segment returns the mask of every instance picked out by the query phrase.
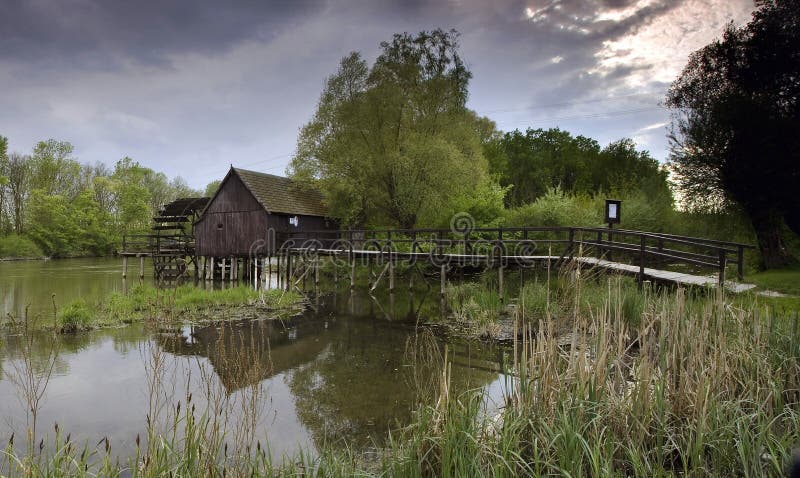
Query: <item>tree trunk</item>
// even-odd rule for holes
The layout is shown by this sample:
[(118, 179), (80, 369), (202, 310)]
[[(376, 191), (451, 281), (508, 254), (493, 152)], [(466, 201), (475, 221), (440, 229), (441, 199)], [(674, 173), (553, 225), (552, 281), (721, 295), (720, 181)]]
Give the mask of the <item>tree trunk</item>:
[(750, 214), (751, 220), (757, 237), (758, 245), (761, 255), (761, 260), (760, 267), (764, 269), (771, 269), (784, 267), (794, 264), (795, 260), (788, 250), (784, 241), (782, 232), (783, 226), (783, 217), (774, 211), (768, 210)]

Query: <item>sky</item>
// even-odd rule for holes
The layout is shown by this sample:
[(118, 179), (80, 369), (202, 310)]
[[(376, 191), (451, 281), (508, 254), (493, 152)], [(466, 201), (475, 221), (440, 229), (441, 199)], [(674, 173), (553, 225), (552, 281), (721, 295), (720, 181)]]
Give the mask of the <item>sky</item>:
[(294, 151), (299, 128), (312, 117), (326, 77), (334, 73), (342, 56), (358, 50), (371, 62), (380, 52), (379, 42), (390, 39), (394, 33), (453, 28), (460, 32), (460, 53), (472, 73), (468, 107), (495, 121), (500, 130), (555, 127), (597, 139), (603, 145), (627, 136), (662, 162), (668, 158), (667, 129), (671, 112), (663, 107), (665, 91), (683, 68), (690, 53), (722, 35), (726, 22), (747, 23), (754, 8), (752, 0), (404, 0), (279, 0), (226, 1), (208, 0), (0, 0), (0, 134), (9, 138), (9, 150), (28, 153), (37, 141), (50, 138), (72, 142), (80, 162), (113, 164), (125, 155), (170, 177), (181, 176), (196, 189), (223, 177), (230, 165), (283, 175)]

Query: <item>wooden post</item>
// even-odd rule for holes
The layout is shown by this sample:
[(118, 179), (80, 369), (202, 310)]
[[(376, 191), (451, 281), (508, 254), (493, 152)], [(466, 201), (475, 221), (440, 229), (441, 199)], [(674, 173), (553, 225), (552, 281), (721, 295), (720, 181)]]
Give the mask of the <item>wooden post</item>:
[(319, 258), (317, 255), (314, 259), (315, 285), (315, 289), (319, 287), (319, 281), (320, 283), (319, 276), (320, 278), (319, 269)]
[(331, 256), (331, 262), (333, 269), (334, 284), (337, 289), (338, 287), (338, 274), (337, 259), (335, 256)]
[(743, 270), (743, 246), (739, 245), (737, 252), (737, 278), (740, 282), (744, 279)]
[(279, 251), (276, 257), (276, 285), (278, 289), (282, 289), (282, 283), (281, 268), (282, 262), (281, 258), (282, 254), (281, 255)]
[(720, 247), (719, 254), (719, 270), (718, 283), (720, 290), (724, 287), (725, 277), (725, 270), (727, 263), (726, 250)]
[(350, 263), (351, 261), (350, 267), (351, 265), (350, 280), (350, 287), (351, 291), (355, 289), (355, 285), (356, 277), (355, 279), (356, 269), (356, 263), (354, 254), (351, 253), (351, 258)]
[(447, 265), (443, 264), (440, 267), (440, 293), (442, 300), (444, 300), (446, 292), (446, 266)]
[(602, 258), (603, 252), (603, 245), (602, 247), (603, 237), (602, 232), (598, 232), (597, 235), (597, 243), (598, 259)]
[(210, 260), (209, 279), (213, 281), (214, 280), (215, 266), (215, 257), (211, 256)]
[(389, 275), (389, 290), (390, 294), (394, 292), (395, 281), (394, 272), (394, 263), (390, 255), (389, 263), (388, 265), (389, 271), (388, 269)]
[(498, 269), (498, 288), (499, 298), (500, 302), (504, 302), (504, 288), (503, 290), (504, 282), (504, 267), (502, 263), (502, 258), (500, 265)]
[(574, 256), (574, 229), (570, 227), (569, 230), (569, 234), (568, 238), (569, 242), (568, 247), (570, 261)]
[(123, 256), (122, 269), (122, 275), (123, 279), (127, 277), (127, 260), (128, 260), (127, 256)]
[[(612, 246), (613, 240), (613, 223), (609, 223), (608, 226), (609, 231), (608, 234), (609, 246)], [(611, 248), (609, 248), (608, 253), (608, 259), (609, 261), (613, 261), (613, 252)]]
[(265, 289), (268, 290), (271, 288), (272, 266), (272, 257), (271, 253), (267, 256), (265, 265), (266, 271), (266, 280), (264, 286)]
[(292, 282), (292, 260), (291, 256), (287, 250), (286, 259), (286, 280), (285, 282), (286, 290), (292, 290), (293, 286)]
[(139, 257), (140, 261), (139, 268), (139, 279), (142, 280), (144, 279), (144, 265), (145, 259), (144, 255), (140, 255)]
[(644, 284), (644, 280), (645, 258), (646, 236), (642, 235), (640, 237), (639, 271), (638, 278), (638, 284), (640, 287)]

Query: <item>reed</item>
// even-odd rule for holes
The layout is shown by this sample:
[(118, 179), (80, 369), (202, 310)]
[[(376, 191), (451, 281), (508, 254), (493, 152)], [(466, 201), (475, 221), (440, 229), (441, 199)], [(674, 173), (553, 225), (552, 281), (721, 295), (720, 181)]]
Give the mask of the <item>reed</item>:
[[(212, 371), (198, 363), (199, 377), (188, 376), (185, 391), (169, 388), (177, 381), (163, 373), (165, 359), (157, 349), (146, 351), (152, 376), (152, 401), (146, 436), (135, 456), (121, 463), (112, 459), (112, 444), (103, 439), (95, 446), (76, 447), (56, 433), (50, 449), (57, 450), (37, 460), (8, 446), (3, 454), (2, 469), (32, 476), (273, 476), (648, 476), (782, 476), (791, 448), (800, 442), (800, 337), (795, 316), (776, 313), (758, 301), (683, 290), (630, 289), (623, 279), (564, 274), (561, 284), (547, 282), (519, 299), (514, 360), (509, 366), (508, 393), (500, 409), (488, 408), (480, 389), (457, 395), (451, 391), (447, 356), (428, 335), (420, 335), (418, 344), (407, 344), (407, 361), (438, 369), (440, 380), (425, 385), (434, 401), (422, 400), (411, 425), (391, 433), (387, 446), (369, 458), (351, 450), (321, 449), (273, 461), (266, 443), (258, 440), (258, 419), (266, 395), (258, 387), (266, 350), (245, 354), (230, 350), (218, 351), (231, 361), (225, 367), (239, 367), (244, 386), (235, 395), (226, 390)], [(546, 300), (544, 309), (526, 302)]]

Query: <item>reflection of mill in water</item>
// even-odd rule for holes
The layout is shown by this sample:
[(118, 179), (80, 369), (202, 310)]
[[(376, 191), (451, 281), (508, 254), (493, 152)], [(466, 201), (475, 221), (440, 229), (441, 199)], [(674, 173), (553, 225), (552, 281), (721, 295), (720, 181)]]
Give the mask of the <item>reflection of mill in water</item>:
[[(319, 308), (287, 321), (267, 320), (240, 321), (195, 328), (190, 334), (163, 336), (159, 342), (170, 353), (206, 356), (229, 393), (251, 384), (282, 374), (293, 398), (298, 417), (319, 445), (332, 439), (345, 439), (350, 446), (367, 446), (384, 438), (388, 430), (409, 423), (412, 411), (421, 405), (433, 403), (443, 369), (444, 345), (430, 333), (419, 330), (406, 320), (386, 320), (380, 309), (381, 304), (366, 296), (347, 294), (343, 296), (328, 295), (319, 299)], [(448, 361), (452, 363), (451, 390), (455, 393), (484, 386), (498, 379), (497, 348), (468, 343), (450, 343), (448, 347)], [(403, 303), (404, 308), (413, 304)]]
[(325, 331), (329, 324), (305, 320), (301, 317), (287, 321), (269, 320), (241, 320), (185, 329), (182, 334), (164, 334), (159, 337), (160, 345), (168, 352), (178, 355), (193, 355), (207, 357), (221, 382), (229, 393), (264, 380), (277, 374), (297, 367), (312, 360), (323, 351), (330, 339)]

